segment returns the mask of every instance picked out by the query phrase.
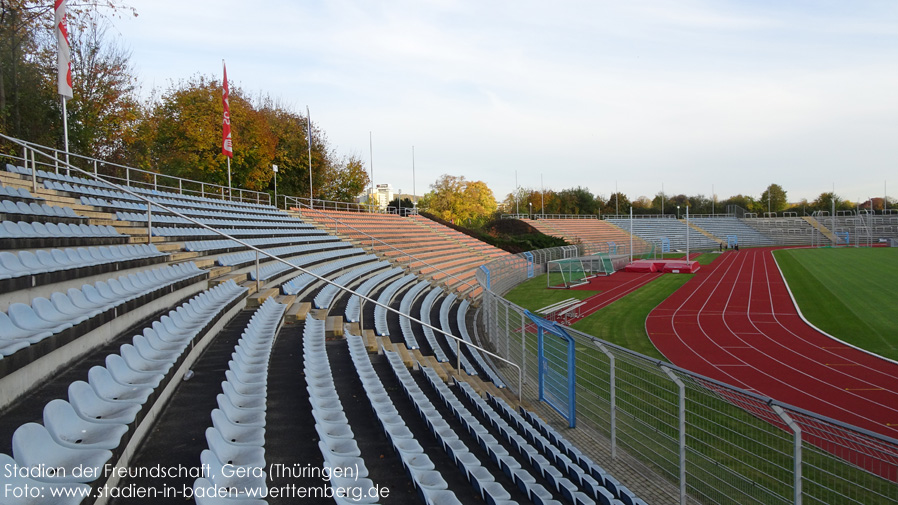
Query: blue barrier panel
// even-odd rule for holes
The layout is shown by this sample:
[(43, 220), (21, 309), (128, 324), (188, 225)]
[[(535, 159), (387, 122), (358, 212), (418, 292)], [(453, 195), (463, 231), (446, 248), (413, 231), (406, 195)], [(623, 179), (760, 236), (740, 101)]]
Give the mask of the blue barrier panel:
[(534, 322), (538, 330), (538, 366), (539, 400), (545, 402), (567, 420), (570, 428), (574, 428), (576, 424), (575, 359), (575, 343), (573, 338), (557, 323), (539, 317), (525, 310), (525, 315)]
[(533, 256), (531, 252), (524, 252), (523, 255), (527, 260), (527, 277), (531, 279), (534, 275)]

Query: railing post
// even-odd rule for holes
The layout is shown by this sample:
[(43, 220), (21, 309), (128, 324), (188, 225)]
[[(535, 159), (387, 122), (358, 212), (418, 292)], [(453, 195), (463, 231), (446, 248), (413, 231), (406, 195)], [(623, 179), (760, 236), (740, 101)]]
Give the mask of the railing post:
[[(35, 149), (31, 149), (31, 154), (32, 166), (31, 170), (32, 178), (32, 192), (36, 193), (37, 189), (36, 174), (37, 168), (35, 154)], [(26, 164), (27, 166), (27, 159)]]
[(96, 158), (93, 162), (94, 170), (94, 176), (98, 176), (98, 168), (97, 161)]
[(610, 403), (609, 409), (610, 419), (610, 431), (611, 453), (612, 460), (616, 459), (617, 448), (616, 433), (616, 375), (615, 356), (601, 343), (597, 341), (595, 343), (600, 350), (609, 358), (609, 366), (610, 370), (609, 375)]
[(522, 355), (521, 359), (522, 367), (522, 376), (526, 377), (526, 339), (526, 328), (525, 315), (522, 313), (520, 313), (521, 321), (521, 345)]
[(201, 197), (205, 198), (205, 185), (202, 181), (201, 184)]
[(779, 406), (771, 403), (770, 405), (773, 410), (793, 432), (794, 437), (793, 458), (793, 503), (796, 505), (802, 505), (802, 431), (799, 425)]
[(179, 185), (178, 190), (179, 188), (179, 194), (183, 194), (183, 180), (179, 178), (178, 181)]
[(59, 166), (58, 153), (55, 149), (53, 152), (54, 164), (54, 169), (56, 174), (59, 174)]
[(147, 206), (147, 227), (148, 239), (147, 243), (152, 245), (152, 222), (151, 209), (151, 205), (148, 201)]
[(678, 445), (679, 453), (679, 504), (686, 505), (686, 427), (685, 404), (685, 385), (676, 374), (666, 366), (661, 366), (662, 369), (678, 387), (678, 421), (679, 441)]
[(126, 167), (126, 186), (131, 186), (130, 181), (130, 167)]
[(157, 181), (157, 174), (154, 173), (153, 176), (153, 187), (154, 191), (158, 190)]
[(255, 260), (256, 285), (256, 293), (260, 292), (260, 270), (259, 263), (260, 265), (259, 255), (259, 251), (256, 249)]
[(460, 361), (460, 352), (461, 354), (460, 347), (460, 341), (459, 339), (455, 339), (456, 347), (456, 352), (457, 364), (456, 369), (459, 374), (462, 371)]

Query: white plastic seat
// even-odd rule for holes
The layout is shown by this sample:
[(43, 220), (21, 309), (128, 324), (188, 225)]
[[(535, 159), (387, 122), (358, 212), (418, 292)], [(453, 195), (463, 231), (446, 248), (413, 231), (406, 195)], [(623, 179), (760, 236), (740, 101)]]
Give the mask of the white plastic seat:
[(142, 355), (134, 345), (128, 343), (120, 345), (120, 355), (131, 369), (140, 372), (155, 373), (164, 375), (170, 369), (173, 364), (172, 360), (151, 358)]
[(100, 423), (127, 424), (133, 422), (140, 410), (140, 405), (133, 402), (111, 400), (100, 397), (90, 384), (79, 380), (70, 384), (68, 390), (68, 398), (76, 413), (80, 417), (88, 421)]
[(350, 426), (344, 423), (316, 423), (315, 426), (316, 431), (321, 439), (354, 439), (354, 434)]
[[(42, 475), (40, 480), (51, 482), (92, 482), (102, 475), (102, 466), (112, 458), (112, 452), (106, 449), (75, 449), (63, 446), (55, 442), (45, 427), (37, 423), (27, 423), (20, 426), (14, 433), (12, 439), (13, 457), (19, 465), (34, 466), (44, 465), (45, 467), (64, 470), (55, 475)], [(77, 467), (88, 471), (75, 473)]]
[(79, 417), (70, 403), (60, 399), (54, 399), (47, 403), (43, 410), (43, 422), (49, 434), (60, 445), (76, 449), (115, 449), (119, 444), (123, 435), (127, 432), (128, 428), (126, 424), (100, 423), (95, 423), (87, 421)]
[(159, 349), (151, 345), (144, 335), (135, 335), (132, 339), (132, 345), (142, 357), (149, 360), (166, 362), (172, 364), (181, 353), (180, 348), (176, 349)]
[(0, 312), (0, 340), (11, 342), (12, 341), (24, 341), (30, 345), (54, 334), (50, 331), (42, 330), (36, 331), (32, 329), (19, 327), (5, 312)]
[[(146, 340), (147, 344), (157, 350), (164, 351), (178, 351), (179, 355), (186, 348), (187, 344), (184, 340), (168, 340), (164, 338), (156, 331), (152, 328), (144, 328), (142, 335), (138, 336)], [(133, 339), (137, 339), (137, 335)]]
[(162, 373), (136, 370), (129, 365), (122, 356), (115, 354), (111, 354), (106, 357), (105, 363), (107, 368), (115, 380), (123, 384), (149, 387), (153, 388), (157, 387), (164, 377)]
[(238, 445), (228, 443), (217, 429), (213, 427), (206, 428), (205, 435), (209, 448), (222, 463), (226, 465), (232, 465), (236, 467), (242, 467), (265, 468), (264, 450), (261, 446)]
[(229, 443), (237, 445), (243, 445), (264, 446), (265, 438), (265, 428), (255, 426), (251, 426), (236, 424), (230, 421), (221, 409), (216, 408), (212, 411), (211, 416), (214, 426), (225, 440)]
[(260, 410), (266, 410), (266, 395), (254, 394), (247, 395), (239, 393), (229, 382), (223, 380), (222, 385), (223, 395), (227, 396), (236, 407), (245, 409)]
[(35, 312), (31, 306), (21, 303), (14, 303), (9, 305), (8, 312), (9, 317), (16, 326), (25, 330), (29, 330), (35, 333), (51, 332), (51, 334), (59, 332), (71, 327), (72, 323), (50, 321), (42, 318)]
[(321, 439), (319, 442), (319, 447), (323, 455), (328, 452), (338, 456), (349, 457), (361, 457), (361, 452), (355, 440), (353, 439)]
[(95, 391), (99, 397), (109, 400), (124, 402), (131, 402), (143, 405), (153, 393), (153, 389), (149, 387), (123, 384), (115, 380), (106, 367), (98, 366), (93, 366), (88, 373), (88, 382)]
[(216, 396), (219, 408), (223, 411), (228, 420), (235, 424), (242, 425), (260, 427), (265, 427), (265, 411), (253, 409), (241, 409), (234, 405), (229, 398), (222, 394)]
[[(70, 313), (60, 311), (54, 303), (47, 299), (42, 297), (37, 297), (32, 300), (32, 308), (38, 316), (45, 320), (53, 322), (61, 325), (64, 324), (71, 326), (77, 325), (90, 318), (90, 314), (86, 314), (82, 311), (78, 311), (74, 306), (66, 305), (64, 301), (60, 304), (74, 312)], [(57, 299), (61, 298), (68, 299), (63, 293), (53, 293), (58, 295)]]

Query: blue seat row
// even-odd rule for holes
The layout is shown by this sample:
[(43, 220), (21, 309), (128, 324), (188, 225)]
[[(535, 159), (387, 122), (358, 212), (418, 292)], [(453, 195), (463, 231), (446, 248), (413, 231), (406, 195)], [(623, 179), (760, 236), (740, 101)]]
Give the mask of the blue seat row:
[[(569, 502), (576, 505), (582, 505), (598, 503), (605, 505), (610, 505), (613, 496), (600, 486), (595, 479), (588, 475), (583, 475), (576, 479), (570, 478), (563, 468), (556, 467), (555, 460), (548, 458), (542, 454), (525, 438), (520, 435), (500, 416), (491, 410), (482, 399), (467, 382), (458, 382), (459, 390), (477, 409), (480, 413), (501, 436), (517, 455), (540, 475)], [(605, 502), (602, 498), (609, 498), (609, 503)]]
[[(415, 274), (407, 274), (395, 280), (382, 290), (378, 297), (377, 301), (381, 304), (388, 306), (392, 304), (393, 299), (398, 291), (405, 288), (409, 284), (419, 279)], [(387, 309), (380, 305), (376, 305), (374, 309), (375, 323), (375, 328), (378, 335), (385, 336), (389, 335), (387, 319)]]
[[(88, 372), (88, 383), (81, 380), (72, 382), (68, 389), (68, 401), (60, 399), (50, 401), (44, 408), (43, 424), (31, 422), (18, 426), (12, 437), (12, 457), (0, 454), (0, 461), (31, 469), (30, 476), (16, 476), (12, 479), (20, 486), (28, 485), (50, 497), (50, 489), (63, 487), (72, 490), (90, 490), (87, 484), (104, 475), (103, 466), (111, 460), (123, 437), (195, 337), (228, 306), (246, 293), (246, 289), (229, 281), (196, 296), (143, 330), (142, 334), (134, 336), (131, 343), (123, 344), (117, 353), (107, 355), (104, 366), (95, 366)], [(19, 498), (7, 495), (5, 503), (19, 504), (33, 503), (29, 494)], [(69, 500), (64, 496), (52, 503), (80, 503), (84, 495), (76, 495)], [(54, 471), (41, 471), (48, 468)]]
[(61, 206), (51, 206), (46, 204), (34, 202), (26, 203), (21, 201), (15, 202), (8, 200), (0, 201), (0, 213), (54, 217), (78, 219), (87, 219), (75, 213), (71, 207)]
[(25, 276), (128, 261), (156, 257), (167, 256), (151, 244), (142, 244), (136, 245), (131, 244), (127, 245), (69, 248), (64, 249), (38, 250), (33, 253), (29, 251), (20, 251), (16, 254), (6, 251), (0, 252), (0, 280)]
[(518, 487), (524, 493), (535, 503), (558, 503), (553, 497), (551, 492), (537, 482), (531, 473), (522, 467), (515, 458), (464, 405), (450, 390), (446, 384), (441, 380), (434, 370), (428, 367), (421, 367), (427, 382), (434, 390), (448, 409), (452, 411), (453, 415), (477, 443), (488, 453), (490, 458)]
[(83, 238), (118, 237), (122, 236), (115, 227), (108, 225), (97, 225), (57, 223), (24, 222), (4, 221), (0, 227), (0, 239), (44, 238), (42, 239), (73, 237)]
[(411, 479), (419, 495), (425, 503), (432, 505), (450, 504), (461, 505), (455, 493), (448, 489), (448, 484), (435, 469), (435, 465), (414, 437), (391, 400), (389, 395), (371, 363), (362, 336), (347, 333), (347, 342), (357, 375), (361, 381), (376, 417), (394, 450), (399, 456), (404, 468)]
[[(487, 503), (509, 503), (512, 495), (492, 474), (482, 463), (478, 457), (470, 451), (455, 431), (446, 421), (424, 392), (420, 388), (406, 367), (398, 353), (390, 351), (384, 351), (405, 395), (411, 400), (416, 410), (427, 425), (431, 433), (468, 481)], [(515, 460), (510, 460), (507, 465), (520, 468)]]
[[(195, 221), (209, 226), (218, 227), (222, 227), (226, 226), (231, 227), (239, 226), (244, 227), (254, 227), (261, 228), (276, 225), (283, 228), (290, 228), (294, 230), (303, 230), (308, 229), (308, 226), (300, 222), (291, 223), (279, 221), (266, 221), (247, 219), (225, 219), (196, 217)], [(193, 225), (193, 221), (179, 216), (154, 213), (151, 218), (154, 223), (167, 224), (184, 224)], [(123, 211), (118, 211), (116, 214), (116, 220), (140, 223), (147, 223), (147, 213), (139, 213)]]
[[(252, 316), (235, 347), (225, 380), (217, 397), (218, 407), (211, 412), (212, 425), (205, 432), (208, 448), (202, 451), (200, 459), (205, 474), (194, 482), (194, 487), (230, 490), (230, 495), (248, 499), (266, 496), (266, 477), (264, 451), (267, 380), (257, 380), (260, 374), (267, 374), (269, 361), (273, 343), (287, 306), (268, 298)], [(199, 493), (198, 505), (222, 503), (215, 499), (216, 493)], [(266, 501), (259, 499), (260, 504)]]
[[(377, 286), (385, 282), (389, 279), (403, 273), (403, 269), (399, 267), (394, 267), (390, 269), (382, 272), (368, 279), (359, 286), (355, 290), (359, 295), (366, 296)], [(346, 321), (351, 322), (357, 322), (360, 320), (361, 304), (361, 298), (358, 296), (352, 296), (347, 303), (345, 314)]]
[(303, 368), (306, 379), (310, 402), (315, 420), (315, 428), (319, 436), (319, 448), (324, 459), (324, 467), (329, 469), (344, 468), (358, 468), (358, 474), (354, 476), (341, 476), (330, 481), (330, 485), (335, 488), (344, 487), (355, 490), (361, 498), (357, 501), (348, 498), (334, 497), (338, 504), (360, 503), (365, 504), (377, 503), (377, 498), (369, 495), (370, 490), (375, 488), (373, 481), (367, 478), (368, 472), (360, 449), (343, 410), (342, 404), (335, 388), (333, 376), (325, 345), (325, 321), (306, 317), (303, 338)]
[[(431, 320), (431, 311), (436, 300), (444, 292), (439, 288), (432, 288), (424, 299), (420, 308), (420, 320), (428, 325), (432, 325)], [(429, 326), (422, 326), (422, 330), (428, 343), (429, 344), (436, 359), (440, 362), (448, 362), (448, 357), (442, 347), (437, 340), (434, 332)]]
[(145, 212), (147, 207), (146, 204), (135, 201), (112, 200), (108, 200), (91, 196), (81, 196), (80, 200), (82, 204), (96, 207), (138, 211)]
[[(646, 505), (644, 501), (637, 497), (594, 461), (571, 444), (564, 436), (533, 413), (522, 408), (517, 412), (501, 399), (488, 395), (488, 399), (495, 409), (521, 431), (526, 433), (538, 444), (545, 445), (549, 442), (559, 449), (571, 461), (575, 463), (583, 470), (587, 472), (608, 489), (622, 502), (626, 505)], [(539, 438), (540, 433), (544, 438)]]
[(32, 299), (30, 305), (23, 303), (12, 303), (6, 312), (0, 312), (0, 357), (10, 355), (21, 349), (32, 345), (114, 308), (164, 287), (205, 273), (192, 262), (129, 274), (84, 286), (80, 289), (72, 288), (65, 293), (55, 291), (49, 298), (39, 297)]
[[(403, 314), (411, 314), (413, 305), (415, 301), (422, 292), (430, 286), (429, 282), (425, 280), (421, 280), (405, 293), (400, 304), (400, 312)], [(405, 317), (400, 317), (399, 321), (402, 334), (408, 349), (419, 349), (419, 345), (413, 331), (412, 323), (410, 319)]]
[(18, 198), (30, 200), (42, 200), (33, 196), (27, 189), (23, 188), (16, 188), (8, 186), (4, 186), (0, 185), (0, 197), (14, 198)]

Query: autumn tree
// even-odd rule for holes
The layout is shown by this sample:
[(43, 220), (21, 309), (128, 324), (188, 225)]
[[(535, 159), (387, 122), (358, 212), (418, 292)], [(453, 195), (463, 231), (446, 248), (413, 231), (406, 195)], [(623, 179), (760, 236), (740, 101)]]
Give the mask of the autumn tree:
[(456, 223), (477, 226), (485, 222), (498, 207), (493, 193), (483, 181), (468, 181), (462, 176), (453, 176), (445, 174), (434, 183), (430, 185), (431, 191), (425, 195), (419, 203), (419, 208), (432, 213), (445, 220)]
[(315, 198), (343, 202), (351, 202), (362, 193), (368, 185), (370, 180), (368, 173), (361, 159), (356, 156), (347, 156), (337, 163), (329, 162), (327, 169), (323, 171), (322, 183), (319, 190), (315, 190)]

